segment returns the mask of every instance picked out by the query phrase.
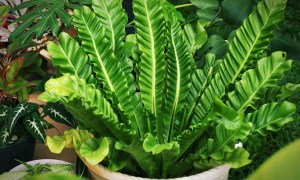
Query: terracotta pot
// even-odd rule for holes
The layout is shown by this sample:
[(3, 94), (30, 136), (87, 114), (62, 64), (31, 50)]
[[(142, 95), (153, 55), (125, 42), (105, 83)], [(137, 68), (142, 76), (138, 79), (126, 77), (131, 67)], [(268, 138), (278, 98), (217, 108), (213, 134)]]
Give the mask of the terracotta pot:
[[(154, 179), (153, 179), (138, 177), (128, 175), (120, 173), (121, 172), (113, 172), (109, 170), (105, 167), (100, 164), (94, 165), (94, 166), (88, 163), (87, 161), (83, 160), (83, 161), (89, 169), (91, 179), (96, 180), (156, 180)], [(201, 173), (190, 176), (175, 178), (172, 180), (227, 180), (228, 178), (229, 171), (230, 167), (226, 165), (222, 165), (224, 166), (219, 166), (217, 167)], [(164, 179), (159, 179), (162, 180)]]

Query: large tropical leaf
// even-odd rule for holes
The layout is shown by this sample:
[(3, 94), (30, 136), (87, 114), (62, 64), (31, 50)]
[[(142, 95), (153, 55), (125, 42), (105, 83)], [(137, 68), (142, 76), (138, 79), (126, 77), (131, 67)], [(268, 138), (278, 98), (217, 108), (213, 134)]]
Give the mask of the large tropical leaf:
[[(41, 38), (45, 31), (50, 27), (51, 31), (52, 31), (53, 35), (57, 35), (60, 29), (59, 19), (67, 26), (69, 26), (71, 22), (71, 15), (67, 12), (65, 8), (68, 7), (72, 8), (76, 8), (81, 7), (76, 4), (76, 0), (71, 1), (63, 0), (29, 0), (18, 5), (13, 8), (13, 10), (18, 10), (26, 8), (33, 8), (33, 10), (29, 11), (25, 14), (18, 18), (15, 22), (17, 23), (22, 22), (12, 33), (9, 38), (11, 40), (21, 35), (25, 41), (32, 34), (36, 34), (37, 39)], [(81, 1), (82, 4), (89, 3), (92, 1)], [(27, 27), (30, 29), (26, 31)]]
[[(113, 105), (117, 105), (122, 112), (126, 115), (132, 116), (132, 106), (131, 106), (127, 80), (125, 76), (120, 67), (120, 63), (114, 54), (112, 50), (110, 41), (106, 38), (105, 33), (105, 29), (102, 25), (100, 21), (92, 11), (88, 7), (84, 6), (82, 10), (76, 9), (74, 12), (74, 16), (73, 20), (75, 28), (78, 30), (78, 34), (82, 42), (82, 46), (86, 53), (89, 55), (91, 63), (93, 64), (93, 70), (96, 74), (97, 80), (98, 78), (103, 85), (106, 94), (106, 98), (110, 99), (113, 103)], [(133, 126), (134, 129), (136, 129), (136, 120), (129, 118), (123, 118), (125, 124)], [(115, 99), (115, 98), (117, 98), (117, 103)], [(131, 122), (128, 120), (131, 119)]]
[[(225, 92), (225, 88), (227, 87), (229, 83), (234, 83), (239, 77), (244, 70), (248, 67), (250, 62), (257, 59), (258, 57), (268, 49), (269, 42), (276, 24), (283, 19), (283, 11), (285, 7), (286, 0), (275, 1), (271, 0), (266, 0), (260, 2), (257, 6), (257, 8), (254, 12), (250, 14), (248, 18), (244, 21), (242, 26), (237, 30), (234, 38), (230, 44), (228, 52), (225, 57), (220, 66), (218, 73), (221, 76), (215, 76), (215, 77), (209, 87), (205, 90), (204, 94), (201, 98), (201, 102), (196, 108), (196, 115), (197, 121), (201, 119), (208, 113), (211, 108), (213, 101), (213, 96), (223, 96)], [(216, 81), (216, 78), (220, 78), (220, 80)], [(217, 82), (216, 84), (213, 82)]]
[(74, 75), (81, 79), (85, 79), (88, 83), (91, 83), (97, 86), (97, 81), (93, 75), (92, 70), (92, 68), (89, 62), (88, 57), (85, 53), (84, 51), (79, 45), (71, 36), (66, 33), (61, 33), (59, 36), (59, 43), (57, 46), (54, 42), (50, 41), (47, 44), (47, 48), (50, 53), (51, 53), (53, 65), (54, 64), (62, 74), (71, 73), (69, 74)]
[(242, 79), (235, 84), (235, 91), (228, 94), (228, 100), (229, 98), (228, 104), (232, 107), (238, 111), (242, 112), (249, 106), (255, 107), (255, 101), (260, 98), (264, 98), (262, 96), (264, 91), (267, 87), (276, 85), (277, 81), (283, 77), (284, 72), (290, 69), (292, 61), (285, 61), (286, 55), (282, 52), (274, 52), (270, 57), (264, 58), (257, 62), (257, 68), (246, 71), (241, 78)]
[(38, 97), (45, 102), (60, 102), (66, 106), (67, 108), (80, 122), (85, 124), (91, 128), (96, 130), (100, 135), (103, 135), (115, 137), (126, 142), (130, 142), (132, 138), (132, 135), (128, 129), (119, 120), (117, 116), (108, 101), (104, 98), (102, 96), (101, 92), (92, 85), (87, 85), (85, 81), (74, 76), (67, 74), (59, 78), (49, 80), (45, 85), (45, 92)]
[(175, 123), (176, 115), (183, 106), (185, 102), (185, 98), (190, 88), (191, 77), (190, 75), (194, 64), (193, 58), (189, 52), (187, 44), (185, 41), (183, 31), (180, 25), (175, 16), (171, 12), (171, 14), (167, 23), (168, 30), (167, 35), (168, 42), (167, 59), (166, 88), (165, 86), (166, 95), (163, 109), (163, 113), (164, 119), (163, 118), (164, 128), (164, 134), (166, 137), (165, 142), (169, 142), (172, 138), (175, 131)]
[[(186, 98), (187, 109), (187, 113), (186, 118), (188, 121), (192, 115), (195, 106), (199, 103), (199, 99), (201, 96), (204, 90), (205, 89), (215, 73), (218, 69), (218, 66), (220, 62), (220, 60), (215, 60), (215, 55), (213, 54), (207, 54), (205, 58), (206, 63), (203, 69), (196, 69), (192, 75), (192, 84), (190, 88), (189, 92)], [(186, 121), (181, 123), (186, 124)]]
[(245, 121), (247, 122), (251, 122), (253, 124), (252, 131), (255, 132), (255, 131), (265, 136), (266, 135), (268, 130), (276, 131), (279, 130), (282, 125), (287, 123), (293, 120), (294, 119), (290, 116), (295, 112), (296, 108), (295, 105), (289, 102), (285, 101), (280, 103), (275, 103), (265, 104), (258, 109), (258, 110), (253, 113), (249, 114), (245, 117)]
[(62, 104), (54, 103), (48, 103), (44, 106), (43, 107), (43, 111), (45, 115), (47, 115), (53, 120), (57, 122), (65, 124), (69, 126), (74, 127), (75, 126), (74, 122), (74, 118), (66, 109)]
[(133, 0), (133, 9), (135, 16), (135, 20), (137, 39), (139, 48), (141, 55), (141, 60), (139, 64), (139, 81), (138, 81), (141, 93), (142, 100), (146, 108), (150, 109), (151, 111), (156, 117), (160, 114), (162, 105), (164, 69), (165, 67), (165, 59), (164, 55), (165, 45), (166, 39), (164, 34), (165, 32), (165, 24), (161, 6), (160, 1), (156, 0), (151, 1), (143, 0)]
[(122, 7), (122, 1), (120, 0), (93, 0), (92, 7), (94, 11), (94, 13), (98, 16), (101, 23), (104, 27), (106, 29), (105, 33), (107, 38), (111, 43), (112, 44), (112, 48), (115, 54), (119, 59), (124, 58), (124, 44), (123, 40), (125, 39), (125, 27), (127, 23), (127, 15)]

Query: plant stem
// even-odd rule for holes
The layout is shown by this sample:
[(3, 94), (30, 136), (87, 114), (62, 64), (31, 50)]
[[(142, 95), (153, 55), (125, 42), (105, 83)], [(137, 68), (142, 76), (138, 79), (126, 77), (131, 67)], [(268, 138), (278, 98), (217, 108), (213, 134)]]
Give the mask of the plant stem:
[(192, 6), (194, 5), (191, 3), (188, 4), (183, 4), (175, 6), (176, 9), (182, 8)]
[(130, 22), (125, 26), (128, 26), (134, 24), (134, 20)]

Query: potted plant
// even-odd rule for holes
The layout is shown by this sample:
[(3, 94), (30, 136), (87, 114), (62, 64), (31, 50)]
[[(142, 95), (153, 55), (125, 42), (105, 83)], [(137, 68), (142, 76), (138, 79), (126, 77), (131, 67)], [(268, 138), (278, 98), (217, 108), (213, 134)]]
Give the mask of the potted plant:
[[(59, 43), (49, 42), (47, 47), (52, 56), (53, 64), (60, 70), (61, 77), (50, 79), (45, 85), (45, 92), (38, 97), (43, 101), (62, 103), (75, 117), (79, 128), (64, 132), (64, 136), (47, 137), (47, 144), (52, 152), (58, 153), (65, 147), (73, 147), (94, 173), (103, 168), (99, 163), (105, 166), (111, 171), (119, 171), (134, 176), (153, 178), (172, 178), (192, 175), (222, 165), (228, 165), (234, 169), (250, 163), (249, 154), (239, 143), (244, 141), (255, 132), (265, 135), (268, 130), (276, 131), (283, 125), (293, 120), (291, 116), (296, 108), (294, 104), (283, 100), (293, 92), (292, 85), (279, 85), (278, 82), (291, 65), (292, 61), (287, 59), (285, 52), (268, 53), (269, 43), (274, 29), (277, 23), (282, 20), (286, 1), (262, 0), (237, 31), (223, 60), (217, 60), (214, 54), (206, 54), (204, 67), (200, 67), (194, 60), (194, 54), (204, 42), (192, 32), (183, 30), (175, 15), (176, 11), (163, 1), (133, 0), (135, 34), (125, 36), (125, 29), (127, 18), (120, 1), (92, 0), (92, 8), (84, 6), (74, 11), (73, 24), (78, 32), (78, 42), (65, 33), (59, 34)], [(222, 166), (225, 170), (225, 179), (229, 168)]]
[[(46, 74), (41, 67), (42, 60), (37, 51), (28, 51), (27, 49), (35, 44), (29, 40), (20, 45), (19, 40), (14, 40), (5, 50), (5, 54), (0, 54), (0, 138), (0, 154), (1, 152), (0, 165), (1, 173), (9, 170), (18, 163), (14, 159), (19, 159), (23, 161), (28, 161), (33, 159), (35, 144), (35, 139), (42, 143), (44, 142), (46, 137), (45, 130), (54, 127), (43, 119), (48, 116), (55, 120), (69, 125), (73, 125), (72, 119), (61, 105), (50, 103), (51, 104), (41, 105), (36, 103), (28, 102), (30, 94), (34, 92), (34, 88), (41, 85), (41, 80), (35, 79), (44, 77)], [(31, 82), (30, 79), (34, 79)]]

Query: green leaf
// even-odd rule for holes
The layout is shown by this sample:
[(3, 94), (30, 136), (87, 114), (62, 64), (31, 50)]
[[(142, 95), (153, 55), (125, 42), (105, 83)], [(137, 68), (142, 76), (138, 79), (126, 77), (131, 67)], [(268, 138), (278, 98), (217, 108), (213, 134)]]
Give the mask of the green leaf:
[[(113, 105), (118, 105), (119, 109), (123, 112), (125, 116), (128, 115), (132, 117), (132, 107), (128, 99), (130, 99), (127, 80), (125, 76), (120, 68), (120, 64), (117, 58), (113, 53), (110, 42), (107, 39), (105, 35), (105, 28), (101, 24), (100, 20), (96, 16), (89, 8), (84, 6), (81, 10), (76, 9), (74, 12), (74, 16), (73, 20), (75, 28), (78, 30), (78, 34), (82, 42), (82, 46), (86, 53), (89, 55), (91, 63), (93, 64), (93, 70), (96, 74), (97, 77), (103, 85), (104, 89), (106, 93), (106, 98), (110, 99), (115, 104)], [(124, 122), (128, 127), (129, 125), (128, 118), (126, 118)], [(113, 99), (117, 97), (117, 102)], [(131, 125), (135, 125), (135, 123), (131, 123)]]
[(243, 25), (237, 30), (234, 38), (230, 44), (226, 56), (221, 63), (217, 73), (211, 83), (209, 87), (205, 90), (204, 94), (201, 98), (201, 103), (197, 107), (195, 111), (196, 115), (199, 120), (203, 118), (210, 110), (212, 105), (214, 96), (222, 97), (225, 93), (225, 89), (230, 83), (234, 83), (240, 76), (243, 71), (250, 65), (250, 62), (256, 61), (258, 57), (268, 49), (269, 42), (276, 24), (283, 19), (283, 11), (285, 7), (286, 1), (284, 0), (280, 1), (266, 0), (258, 3), (257, 8), (254, 12), (250, 14), (248, 18), (244, 21)]
[(4, 121), (8, 119), (10, 108), (6, 106), (2, 105), (0, 107), (0, 121)]
[(164, 100), (163, 114), (164, 118), (163, 120), (164, 128), (164, 134), (167, 139), (163, 142), (170, 142), (175, 132), (175, 121), (176, 115), (180, 110), (183, 106), (185, 102), (185, 98), (187, 95), (190, 88), (191, 77), (190, 75), (194, 66), (194, 62), (193, 58), (189, 52), (188, 47), (184, 38), (183, 31), (180, 25), (175, 16), (171, 14), (167, 22), (168, 32), (167, 30), (168, 49), (166, 54), (167, 56), (166, 62), (167, 60), (166, 84), (165, 90), (166, 96)]
[(87, 160), (90, 164), (94, 165), (99, 163), (100, 162), (108, 155), (109, 151), (109, 143), (108, 139), (104, 137), (105, 138), (94, 139), (92, 138), (87, 141), (80, 146), (80, 156), (81, 156)]
[[(164, 19), (162, 8), (158, 0), (149, 1), (145, 0), (133, 0), (133, 11), (135, 15), (137, 42), (138, 40), (139, 49), (141, 53), (141, 60), (139, 64), (139, 70), (140, 72), (138, 81), (141, 93), (142, 100), (145, 107), (149, 109), (156, 117), (160, 114), (162, 101), (163, 82), (165, 63), (164, 51), (165, 49), (164, 44), (165, 46), (166, 39), (164, 35), (165, 32)], [(162, 124), (158, 125), (158, 133), (162, 133)], [(155, 21), (150, 20), (155, 18)]]
[(0, 26), (1, 28), (4, 23), (5, 23), (7, 15), (9, 11), (10, 7), (8, 6), (0, 6)]
[(207, 154), (210, 154), (211, 157), (216, 160), (221, 160), (225, 158), (225, 152), (233, 152), (235, 148), (235, 144), (237, 140), (244, 139), (248, 136), (253, 125), (249, 122), (247, 122), (242, 124), (242, 125), (235, 129), (227, 129), (224, 124), (218, 124), (216, 128), (215, 135), (212, 139), (208, 141), (207, 146)]
[(196, 24), (196, 26), (195, 31), (191, 24), (188, 24), (184, 26), (184, 32), (187, 42), (188, 47), (190, 52), (193, 54), (205, 44), (208, 38), (206, 31), (199, 21)]
[(122, 1), (120, 0), (93, 0), (92, 7), (94, 11), (94, 13), (98, 16), (100, 21), (102, 25), (105, 29), (105, 33), (106, 37), (111, 43), (112, 48), (117, 58), (124, 58), (123, 56), (124, 48), (124, 44), (123, 40), (125, 39), (125, 27), (127, 23), (127, 15), (122, 7)]
[(210, 53), (215, 54), (217, 59), (222, 58), (223, 58), (226, 53), (228, 49), (228, 42), (224, 40), (221, 36), (215, 35), (211, 35), (206, 42), (199, 51), (199, 54), (204, 56), (205, 54)]
[(282, 100), (300, 91), (300, 84), (295, 84), (287, 83), (286, 85), (282, 86), (281, 91), (282, 92), (278, 95), (278, 99), (281, 100)]
[(290, 116), (295, 112), (297, 106), (289, 102), (285, 101), (281, 103), (275, 103), (265, 104), (261, 106), (258, 110), (246, 116), (245, 119), (246, 122), (252, 122), (253, 125), (252, 130), (253, 132), (256, 131), (262, 135), (266, 136), (268, 130), (274, 131), (278, 131), (283, 125), (293, 120), (294, 119)]
[(88, 56), (86, 55), (84, 51), (79, 45), (71, 36), (66, 33), (61, 33), (59, 36), (59, 44), (57, 45), (53, 42), (49, 41), (47, 44), (47, 48), (50, 53), (51, 53), (52, 59), (53, 64), (57, 67), (59, 71), (63, 74), (69, 73), (78, 77), (79, 78), (84, 79), (89, 83), (91, 83), (97, 86), (97, 81), (93, 75), (92, 71), (92, 67), (89, 62)]
[(14, 83), (15, 79), (18, 74), (18, 73), (21, 68), (24, 61), (23, 58), (19, 58), (19, 59), (14, 60), (10, 62), (8, 66), (6, 66), (5, 73), (5, 78), (8, 83)]
[(147, 135), (146, 133), (146, 137), (143, 143), (143, 147), (146, 152), (151, 152), (153, 154), (159, 154), (163, 151), (165, 151), (170, 150), (173, 146), (174, 145), (173, 142), (161, 144), (159, 144), (152, 134), (148, 133)]
[(191, 3), (197, 7), (201, 9), (210, 8), (216, 8), (218, 5), (218, 1), (216, 0), (190, 0)]
[(231, 166), (233, 168), (237, 168), (242, 167), (252, 162), (248, 159), (250, 155), (244, 148), (238, 148), (233, 151), (234, 152), (226, 153), (225, 154), (225, 158), (220, 161), (222, 164), (226, 164)]
[(62, 104), (54, 103), (47, 103), (43, 108), (44, 113), (49, 116), (52, 120), (65, 124), (72, 127), (74, 126), (74, 119), (73, 117)]
[(39, 142), (44, 143), (45, 139), (46, 141), (46, 136), (43, 125), (42, 125), (41, 121), (43, 120), (41, 116), (36, 112), (33, 113), (29, 115), (24, 116), (24, 117), (23, 121), (26, 127), (26, 129), (30, 132), (32, 136), (36, 138)]
[(103, 98), (101, 92), (92, 85), (91, 84), (87, 85), (85, 81), (77, 78), (68, 74), (67, 74), (59, 78), (49, 80), (45, 85), (45, 92), (39, 96), (39, 99), (48, 102), (59, 102), (65, 105), (67, 108), (78, 121), (94, 129), (101, 135), (116, 137), (126, 142), (131, 142), (132, 134), (129, 129), (126, 128), (124, 124), (120, 122), (117, 116), (111, 106), (107, 100)]
[(58, 154), (62, 152), (62, 151), (65, 147), (66, 143), (66, 141), (65, 137), (61, 136), (56, 136), (50, 137), (52, 136), (47, 136), (46, 139), (45, 143), (48, 147), (51, 152), (54, 153)]
[(253, 0), (245, 0), (241, 1), (231, 0), (224, 0), (223, 2), (222, 0), (221, 6), (222, 16), (225, 21), (232, 24), (236, 25), (240, 25), (243, 23), (244, 19), (246, 19), (250, 13), (252, 9), (253, 4)]
[(13, 134), (9, 132), (9, 129), (7, 125), (3, 125), (0, 130), (0, 147), (3, 147), (8, 144)]
[(34, 103), (20, 103), (14, 108), (10, 111), (8, 119), (8, 124), (9, 132), (12, 132), (13, 129), (17, 123), (18, 120), (22, 117), (27, 114), (32, 110), (36, 110), (38, 109), (38, 105)]
[(243, 112), (248, 106), (255, 107), (255, 100), (262, 98), (267, 87), (276, 85), (278, 80), (282, 79), (284, 72), (290, 69), (291, 65), (291, 60), (285, 62), (285, 53), (281, 52), (274, 52), (270, 57), (264, 58), (258, 61), (256, 69), (251, 69), (247, 71), (242, 75), (241, 80), (235, 83), (235, 91), (229, 93), (228, 96), (229, 101), (227, 103), (232, 107), (238, 111)]

